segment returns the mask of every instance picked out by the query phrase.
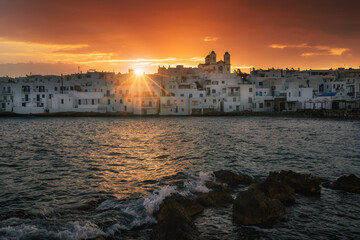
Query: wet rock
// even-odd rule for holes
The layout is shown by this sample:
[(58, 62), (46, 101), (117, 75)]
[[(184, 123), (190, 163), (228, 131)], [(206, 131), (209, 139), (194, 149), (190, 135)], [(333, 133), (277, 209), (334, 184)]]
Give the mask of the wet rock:
[(218, 184), (214, 182), (211, 181), (207, 181), (205, 184), (205, 186), (209, 189), (213, 190), (214, 191), (228, 191), (230, 190), (228, 186), (225, 184)]
[(185, 197), (179, 194), (173, 194), (173, 195), (166, 197), (159, 207), (159, 211), (155, 214), (155, 216), (159, 222), (160, 221), (166, 213), (166, 211), (173, 208), (177, 209), (184, 215), (190, 218), (190, 219), (194, 217), (195, 215), (200, 213), (202, 212), (204, 208), (199, 204), (195, 201)]
[(155, 215), (158, 222), (153, 229), (151, 239), (198, 239), (199, 234), (192, 220), (195, 215), (203, 211), (203, 207), (199, 204), (192, 200), (178, 194), (174, 194), (165, 198), (160, 207), (159, 211)]
[(335, 181), (331, 186), (331, 188), (338, 190), (342, 190), (347, 192), (356, 193), (360, 193), (360, 178), (353, 174), (348, 175), (350, 176), (342, 176)]
[(237, 174), (231, 171), (227, 170), (221, 170), (214, 172), (214, 174), (217, 181), (220, 182), (228, 184), (230, 186), (235, 187), (240, 184), (247, 184), (251, 183), (253, 179), (249, 176), (244, 174)]
[(287, 205), (292, 204), (295, 202), (295, 193), (294, 189), (290, 187), (287, 183), (283, 182), (276, 181), (272, 179), (267, 179), (267, 180), (257, 185), (256, 185), (249, 187), (249, 190), (254, 191), (259, 191), (263, 193), (268, 197), (273, 199), (277, 199), (282, 202), (282, 203)]
[(161, 219), (158, 222), (153, 229), (151, 236), (151, 239), (155, 240), (166, 240), (170, 239), (179, 240), (191, 240), (199, 238), (199, 233), (196, 228), (193, 222), (187, 216), (183, 214), (183, 212), (176, 208), (170, 208), (163, 212)]
[(227, 192), (223, 190), (218, 190), (216, 191), (211, 191), (207, 193), (202, 194), (198, 197), (197, 201), (204, 206), (209, 207), (222, 205), (231, 204), (233, 201), (233, 199), (231, 195)]
[(266, 197), (264, 194), (258, 191), (244, 191), (239, 193), (234, 201), (233, 208), (233, 217), (236, 222), (246, 225), (260, 225), (271, 222), (286, 213), (286, 210), (279, 200)]
[(310, 174), (306, 174), (298, 173), (291, 171), (286, 171), (282, 170), (281, 172), (270, 172), (269, 176), (268, 176), (267, 180), (271, 180), (278, 181), (286, 183), (295, 190), (296, 193), (300, 193), (310, 195), (320, 195), (321, 189), (320, 184), (322, 181), (322, 179), (316, 177)]

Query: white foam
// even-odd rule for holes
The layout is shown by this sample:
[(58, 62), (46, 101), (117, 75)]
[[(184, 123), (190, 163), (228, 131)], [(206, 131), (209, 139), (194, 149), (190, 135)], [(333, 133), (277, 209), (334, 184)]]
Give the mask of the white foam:
[(150, 215), (154, 213), (154, 212), (158, 210), (161, 203), (165, 198), (175, 192), (176, 192), (176, 188), (177, 187), (173, 186), (166, 185), (159, 190), (154, 192), (155, 193), (151, 194), (146, 198), (144, 200), (143, 204), (145, 208), (147, 213)]
[(3, 235), (0, 239), (2, 240), (9, 239), (24, 239), (33, 238), (35, 239), (40, 237), (44, 238), (61, 239), (69, 240), (84, 239), (94, 238), (100, 236), (106, 236), (106, 234), (94, 224), (87, 222), (81, 222), (75, 221), (77, 222), (69, 222), (66, 227), (66, 229), (63, 228), (58, 230), (49, 230), (32, 225), (23, 224), (15, 226), (9, 226), (0, 228), (0, 234)]
[(109, 236), (113, 236), (116, 234), (114, 233), (120, 232), (123, 228), (124, 230), (124, 226), (122, 226), (118, 223), (115, 224), (109, 227), (106, 231), (106, 235)]
[(194, 180), (185, 182), (184, 185), (189, 192), (194, 193), (206, 193), (210, 191), (206, 186), (205, 184), (206, 182), (214, 179), (214, 175), (213, 172), (199, 172), (199, 177), (198, 177)]

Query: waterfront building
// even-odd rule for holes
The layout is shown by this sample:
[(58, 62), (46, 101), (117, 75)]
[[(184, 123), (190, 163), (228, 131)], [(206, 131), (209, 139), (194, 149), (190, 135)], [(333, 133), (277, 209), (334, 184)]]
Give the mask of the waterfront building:
[(56, 76), (50, 75), (46, 76), (34, 75), (14, 78), (4, 77), (0, 78), (0, 112), (11, 112), (21, 114), (32, 114), (66, 112), (90, 112), (147, 115), (193, 115), (227, 113), (234, 113), (246, 111), (260, 112), (283, 111), (295, 111), (303, 109), (340, 109), (359, 108), (360, 102), (360, 69), (314, 70), (286, 69), (253, 69), (245, 81), (238, 73), (231, 73), (230, 53), (226, 52), (223, 60), (217, 61), (216, 54), (213, 50), (197, 67), (185, 67), (181, 65), (174, 67), (159, 67), (157, 73), (138, 75), (132, 70), (124, 74), (109, 72), (98, 72), (94, 70), (67, 75)]

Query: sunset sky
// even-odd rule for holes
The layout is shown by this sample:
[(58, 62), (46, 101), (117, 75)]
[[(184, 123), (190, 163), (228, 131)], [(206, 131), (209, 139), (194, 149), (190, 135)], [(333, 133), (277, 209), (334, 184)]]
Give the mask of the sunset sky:
[(140, 0), (71, 0), (52, 1), (46, 0), (0, 0), (0, 76), (16, 76), (28, 74), (64, 74), (77, 72), (79, 66), (83, 72), (91, 68), (101, 71), (127, 72), (129, 67), (149, 73), (156, 72), (158, 65), (173, 66), (180, 64), (188, 66), (197, 66), (210, 51), (214, 50), (218, 55), (218, 59), (222, 59), (225, 51), (230, 51), (233, 68), (241, 68), (248, 72), (250, 67), (261, 68), (285, 68), (318, 69), (344, 67), (360, 68), (360, 1), (311, 0), (275, 0), (271, 1), (259, 0), (188, 1), (154, 0), (150, 1)]

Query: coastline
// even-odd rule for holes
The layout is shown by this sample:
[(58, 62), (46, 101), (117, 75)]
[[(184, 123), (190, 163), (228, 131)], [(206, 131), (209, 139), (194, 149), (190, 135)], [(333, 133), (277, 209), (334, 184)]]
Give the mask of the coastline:
[(219, 113), (215, 112), (213, 113), (186, 115), (138, 115), (130, 113), (108, 112), (104, 113), (94, 112), (65, 112), (51, 113), (29, 114), (20, 114), (8, 112), (4, 112), (0, 113), (0, 118), (3, 117), (143, 117), (183, 117), (194, 117), (235, 116), (239, 116), (248, 117), (252, 116), (259, 117), (283, 117), (306, 118), (328, 118), (332, 119), (355, 120), (360, 120), (360, 109), (336, 110), (324, 110), (299, 110), (295, 112), (253, 112), (249, 111), (229, 113)]

